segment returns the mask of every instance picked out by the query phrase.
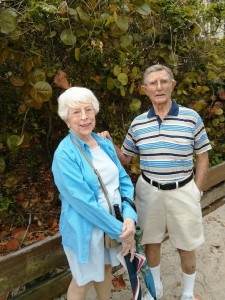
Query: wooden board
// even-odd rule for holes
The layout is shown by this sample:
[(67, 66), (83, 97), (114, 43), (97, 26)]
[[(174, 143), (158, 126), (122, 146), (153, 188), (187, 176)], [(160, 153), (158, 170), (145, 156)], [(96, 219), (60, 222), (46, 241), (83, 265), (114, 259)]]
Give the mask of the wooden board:
[(59, 273), (53, 277), (40, 283), (26, 291), (12, 298), (12, 300), (41, 300), (39, 299), (48, 300), (52, 300), (52, 299), (65, 293), (68, 288), (70, 282), (72, 277), (71, 278), (71, 273), (68, 269), (64, 271)]
[(220, 183), (225, 180), (225, 162), (222, 163), (216, 166), (209, 168), (206, 182), (203, 190), (205, 191), (209, 189), (214, 186), (218, 185)]
[(67, 261), (61, 244), (61, 238), (59, 233), (52, 237), (46, 238), (46, 239), (7, 255), (0, 258), (0, 294), (10, 291), (15, 288), (22, 286), (31, 281), (43, 275), (48, 273), (57, 268), (63, 265), (67, 265)]

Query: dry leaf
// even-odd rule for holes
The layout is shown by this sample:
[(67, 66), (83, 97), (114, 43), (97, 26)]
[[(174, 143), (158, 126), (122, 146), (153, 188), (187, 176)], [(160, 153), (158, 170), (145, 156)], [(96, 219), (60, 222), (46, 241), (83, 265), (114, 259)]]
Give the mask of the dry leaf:
[(18, 239), (12, 239), (7, 242), (6, 243), (6, 249), (9, 251), (15, 251), (19, 249), (20, 244)]
[(35, 239), (31, 239), (23, 241), (23, 246), (28, 246), (37, 242), (37, 241), (36, 237)]
[(8, 298), (8, 293), (4, 294), (0, 294), (0, 300), (7, 300)]
[(0, 238), (3, 238), (7, 236), (8, 234), (8, 232), (6, 231), (0, 231)]
[(16, 200), (22, 202), (20, 201), (24, 201), (25, 197), (25, 196), (23, 192), (19, 192), (18, 194), (17, 192), (16, 199)]
[(5, 251), (5, 250), (6, 246), (5, 248), (6, 243), (4, 242), (0, 242), (0, 254), (4, 253)]
[(122, 275), (115, 277), (112, 279), (112, 282), (114, 290), (119, 291), (125, 288), (126, 286), (125, 282)]
[(216, 221), (218, 219), (212, 216), (208, 216), (207, 220), (210, 221)]
[(69, 10), (68, 5), (66, 1), (62, 1), (59, 5), (58, 10), (58, 14), (62, 17), (66, 17), (68, 14)]
[(63, 71), (59, 71), (54, 77), (54, 83), (59, 87), (63, 89), (67, 89), (71, 86), (70, 85), (67, 79), (67, 74)]
[(58, 225), (57, 218), (53, 216), (51, 216), (48, 221), (49, 226), (52, 228), (59, 226)]
[(23, 201), (19, 204), (25, 209), (28, 207), (29, 203), (29, 201)]
[(16, 239), (20, 240), (24, 235), (26, 231), (26, 228), (22, 227), (17, 227), (19, 228), (13, 228), (11, 231), (11, 236), (12, 236)]
[(48, 191), (47, 195), (48, 199), (52, 200), (50, 201), (54, 200), (54, 192), (50, 191)]
[(42, 235), (37, 236), (36, 241), (40, 241), (45, 239), (46, 238), (45, 234), (40, 234)]

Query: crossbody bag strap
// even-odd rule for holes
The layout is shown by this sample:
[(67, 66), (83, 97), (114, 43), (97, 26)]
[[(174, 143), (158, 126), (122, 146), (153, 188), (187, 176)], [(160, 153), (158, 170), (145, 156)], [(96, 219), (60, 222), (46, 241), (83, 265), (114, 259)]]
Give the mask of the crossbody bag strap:
[(112, 214), (112, 207), (108, 197), (108, 192), (102, 179), (98, 171), (94, 166), (92, 162), (86, 154), (82, 147), (80, 145), (72, 135), (70, 133), (70, 136), (74, 144), (77, 146), (84, 156), (89, 164), (92, 168), (97, 176), (103, 191), (109, 207), (110, 214)]

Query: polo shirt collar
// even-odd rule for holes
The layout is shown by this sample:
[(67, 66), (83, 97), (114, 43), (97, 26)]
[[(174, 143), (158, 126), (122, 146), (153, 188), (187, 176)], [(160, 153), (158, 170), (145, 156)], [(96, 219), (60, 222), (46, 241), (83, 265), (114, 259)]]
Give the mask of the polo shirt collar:
[[(177, 116), (179, 112), (179, 107), (177, 103), (173, 100), (172, 101), (172, 105), (168, 113), (168, 115), (172, 115)], [(147, 117), (150, 118), (156, 116), (155, 111), (153, 105), (152, 107), (149, 111)]]

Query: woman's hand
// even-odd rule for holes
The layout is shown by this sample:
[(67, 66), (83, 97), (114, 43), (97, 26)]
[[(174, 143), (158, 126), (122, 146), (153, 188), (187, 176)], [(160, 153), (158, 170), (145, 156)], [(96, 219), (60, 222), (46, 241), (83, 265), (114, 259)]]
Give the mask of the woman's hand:
[(133, 261), (136, 249), (136, 242), (134, 238), (133, 240), (132, 240), (129, 242), (122, 242), (122, 251), (121, 251), (123, 255), (124, 256), (125, 256), (130, 253), (131, 257), (130, 255), (130, 262), (132, 262)]
[(136, 231), (135, 227), (135, 223), (133, 219), (129, 218), (125, 218), (123, 223), (122, 234), (118, 237), (124, 242), (129, 242), (133, 240), (134, 238), (135, 233)]
[(134, 238), (135, 232), (136, 231), (135, 227), (135, 223), (133, 219), (129, 218), (125, 218), (123, 224), (122, 234), (118, 237), (122, 240), (122, 253), (125, 257), (129, 252), (131, 255), (130, 261), (134, 260), (134, 256), (136, 248), (136, 242)]

